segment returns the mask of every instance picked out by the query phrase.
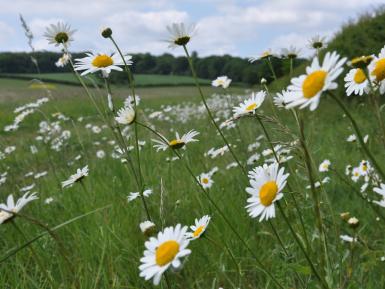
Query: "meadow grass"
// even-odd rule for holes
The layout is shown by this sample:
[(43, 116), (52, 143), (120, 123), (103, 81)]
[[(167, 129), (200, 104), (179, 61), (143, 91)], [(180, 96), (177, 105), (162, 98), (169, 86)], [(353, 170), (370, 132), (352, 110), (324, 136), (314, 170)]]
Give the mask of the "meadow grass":
[[(131, 172), (125, 163), (111, 157), (114, 147), (107, 142), (113, 139), (111, 132), (105, 128), (93, 105), (79, 87), (55, 84), (50, 101), (25, 119), (17, 131), (9, 133), (1, 131), (1, 152), (8, 146), (15, 145), (17, 149), (0, 162), (0, 169), (8, 172), (7, 181), (0, 186), (2, 201), (11, 193), (20, 195), (19, 189), (35, 182), (39, 199), (26, 207), (22, 212), (52, 227), (102, 207), (102, 209), (79, 219), (55, 231), (59, 242), (48, 234), (1, 262), (2, 270), (0, 281), (4, 288), (152, 288), (152, 284), (139, 277), (138, 267), (146, 238), (140, 232), (138, 224), (147, 219), (140, 198), (128, 203), (126, 198), (129, 193), (137, 191)], [(159, 132), (170, 138), (175, 131), (183, 133), (195, 128), (200, 133), (198, 142), (189, 144), (183, 155), (196, 176), (217, 166), (220, 170), (213, 176), (214, 184), (209, 193), (263, 263), (264, 269), (270, 272), (287, 288), (320, 288), (280, 213), (271, 221), (277, 230), (288, 253), (280, 246), (268, 222), (260, 222), (250, 218), (245, 210), (248, 180), (237, 167), (226, 171), (225, 166), (234, 161), (228, 152), (214, 160), (204, 154), (211, 148), (225, 145), (203, 111), (197, 110), (196, 115), (183, 122), (171, 112), (180, 111), (177, 106), (186, 103), (189, 108), (200, 103), (198, 93), (194, 87), (154, 87), (136, 89), (142, 100), (138, 107), (140, 119), (154, 125)], [(157, 137), (141, 127), (138, 138), (147, 141), (141, 151), (142, 170), (146, 188), (152, 188), (154, 192), (147, 200), (151, 216), (159, 228), (180, 224), (193, 224), (194, 219), (209, 213), (213, 219), (205, 234), (216, 243), (203, 238), (190, 243), (192, 253), (180, 272), (167, 275), (172, 288), (276, 288), (275, 284), (258, 267), (250, 254), (239, 242), (226, 224), (196, 185), (181, 160), (167, 161), (173, 155), (170, 151), (156, 152), (150, 139)], [(340, 180), (334, 170), (324, 173), (317, 173), (317, 180), (329, 176), (331, 180), (320, 192), (325, 222), (336, 222), (337, 226), (325, 225), (330, 253), (329, 284), (337, 286), (352, 270), (354, 274), (347, 288), (378, 288), (378, 284), (384, 284), (384, 267), (380, 260), (384, 249), (383, 233), (384, 221), (376, 221), (377, 216), (366, 201), (362, 200), (353, 189), (360, 190), (360, 183), (353, 183), (349, 178), (347, 184)], [(356, 143), (347, 143), (346, 139), (353, 131), (348, 120), (332, 100), (325, 96), (316, 112), (303, 111), (306, 128), (306, 136), (315, 166), (325, 159), (332, 161), (332, 167), (343, 177), (346, 164), (355, 166), (365, 157)], [(289, 194), (296, 196), (310, 242), (315, 244), (318, 239), (308, 181), (301, 150), (295, 147), (290, 151), (294, 158), (289, 161), (292, 191), (286, 191), (282, 204), (296, 232), (302, 237), (302, 229)], [(15, 108), (45, 95), (46, 90), (30, 89), (28, 81), (0, 79), (1, 91), (0, 100), (1, 128), (13, 121)], [(263, 132), (256, 118), (248, 117), (238, 120), (238, 128), (223, 131), (243, 165), (251, 154), (247, 149)], [(284, 144), (298, 139), (297, 128), (290, 112), (282, 110), (277, 112), (284, 127), (275, 122), (270, 100), (266, 100), (259, 112), (268, 117), (262, 119), (271, 135), (274, 144)], [(14, 218), (17, 228), (10, 223), (2, 224), (1, 257), (6, 257), (15, 248), (44, 231), (40, 226), (33, 225), (22, 217)], [(51, 121), (56, 120), (58, 111), (70, 119), (59, 122), (62, 127), (71, 131), (71, 137), (58, 153), (35, 139), (39, 123), (47, 118)], [(379, 157), (384, 154), (377, 144), (380, 138), (375, 118), (365, 105), (353, 99), (348, 105), (364, 133), (369, 135), (369, 146)], [(360, 220), (359, 235), (363, 243), (355, 246), (352, 260), (351, 244), (340, 242), (340, 234), (353, 234), (352, 230), (339, 218), (339, 214), (348, 211)], [(60, 183), (84, 165), (89, 165), (90, 175), (70, 188), (62, 189)], [(124, 87), (111, 87), (118, 108), (130, 91)], [(246, 93), (240, 88), (231, 88), (231, 97), (223, 97), (223, 101), (229, 102), (228, 110), (239, 102), (237, 95)], [(159, 110), (170, 116), (170, 120), (153, 120), (148, 117), (150, 113)], [(101, 89), (92, 89), (99, 104), (106, 106), (106, 93)], [(35, 173), (47, 171), (47, 177), (36, 179), (24, 176), (31, 171)], [(221, 94), (223, 90), (206, 87), (203, 92), (207, 96), (215, 92)], [(256, 162), (245, 167), (250, 170), (265, 161), (263, 157)], [(96, 158), (96, 152), (101, 149), (107, 153), (104, 159)], [(270, 147), (267, 141), (263, 139), (258, 152)], [(101, 127), (101, 133), (94, 133), (87, 125)], [(30, 154), (30, 145), (38, 147), (38, 154)], [(225, 246), (230, 248), (237, 265), (226, 251)], [(54, 200), (49, 205), (43, 201), (50, 197)], [(312, 258), (317, 263), (317, 251)], [(130, 138), (129, 145), (134, 145), (134, 139)], [(308, 287), (301, 287), (300, 279)], [(166, 283), (161, 283), (160, 288), (166, 288)], [(169, 110), (164, 106), (171, 105)]]

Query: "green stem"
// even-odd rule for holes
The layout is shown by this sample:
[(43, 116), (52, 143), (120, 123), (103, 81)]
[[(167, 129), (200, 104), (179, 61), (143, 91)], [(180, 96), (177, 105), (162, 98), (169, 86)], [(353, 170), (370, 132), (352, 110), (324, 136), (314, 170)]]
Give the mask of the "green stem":
[(295, 118), (297, 122), (298, 127), (300, 134), (300, 143), (302, 147), (304, 154), (305, 160), (305, 164), (308, 173), (310, 184), (314, 206), (315, 215), (317, 220), (317, 225), (320, 236), (320, 246), (322, 254), (320, 254), (321, 267), (323, 271), (323, 269), (326, 263), (327, 247), (326, 242), (326, 238), (323, 225), (321, 210), (319, 196), (315, 186), (315, 179), (313, 175), (313, 170), (311, 160), (310, 153), (307, 146), (305, 138), (303, 121), (299, 118), (296, 112), (294, 111)]
[(311, 268), (311, 269), (316, 277), (319, 281), (323, 289), (329, 289), (329, 287), (326, 282), (321, 276), (317, 270), (314, 265), (302, 244), (300, 239), (299, 239), (285, 213), (279, 202), (277, 202), (277, 205), (279, 209), (293, 236), (300, 249), (304, 255)]
[[(194, 174), (189, 165), (175, 149), (173, 151), (176, 156), (181, 160), (183, 160), (184, 165), (187, 170), (194, 181), (205, 195), (205, 196), (229, 227), (236, 237), (240, 240), (242, 244), (246, 249), (253, 257), (256, 261), (259, 266), (259, 269), (272, 279), (273, 281), (279, 288), (284, 289), (283, 285), (268, 271), (264, 269), (265, 266), (254, 252), (248, 245), (244, 239), (240, 235), (236, 229), (230, 221), (226, 216), (226, 215), (218, 206), (207, 191), (203, 187), (197, 179)], [(160, 138), (163, 142), (168, 143), (166, 139), (160, 134), (153, 129), (146, 125), (141, 123), (137, 123), (140, 125), (148, 129)]]
[(347, 108), (339, 98), (335, 96), (332, 92), (328, 91), (329, 95), (333, 98), (344, 112), (351, 122), (352, 125), (355, 131), (360, 144), (368, 158), (370, 159), (370, 161), (376, 169), (377, 171), (380, 175), (383, 180), (385, 179), (385, 175), (382, 169), (378, 163), (377, 162), (375, 158), (366, 145), (364, 141), (360, 130), (355, 120)]
[(197, 76), (193, 63), (186, 46), (184, 44), (183, 46), (184, 50), (193, 76), (195, 84), (197, 87), (203, 103), (205, 107), (209, 117), (211, 121), (222, 138), (229, 150), (234, 159), (235, 160), (245, 176), (247, 176), (247, 172), (244, 167), (240, 162), (221, 130), (220, 128), (216, 122), (207, 103), (200, 85)]

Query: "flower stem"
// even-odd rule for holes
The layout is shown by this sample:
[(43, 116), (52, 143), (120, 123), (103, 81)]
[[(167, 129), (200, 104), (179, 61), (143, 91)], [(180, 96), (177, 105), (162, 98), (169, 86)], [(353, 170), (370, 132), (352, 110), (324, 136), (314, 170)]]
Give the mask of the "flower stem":
[(245, 176), (247, 176), (247, 173), (244, 167), (240, 162), (221, 130), (214, 118), (207, 103), (200, 85), (197, 76), (192, 60), (192, 59), (187, 49), (186, 45), (183, 45), (184, 50), (190, 67), (191, 72), (195, 82), (196, 87), (197, 87), (203, 103), (207, 111), (209, 117), (211, 121), (222, 138), (224, 142), (228, 148), (234, 159), (235, 160)]
[[(194, 181), (205, 195), (205, 196), (229, 227), (236, 237), (240, 240), (242, 244), (246, 249), (253, 257), (256, 261), (259, 266), (259, 269), (267, 275), (279, 288), (284, 289), (283, 285), (268, 271), (266, 270), (264, 265), (258, 257), (241, 236), (237, 230), (227, 217), (225, 213), (219, 207), (216, 203), (211, 197), (209, 193), (205, 190), (199, 181), (198, 181), (189, 165), (183, 157), (174, 149), (173, 151), (176, 156), (181, 160), (183, 160), (184, 165), (187, 170)], [(159, 133), (150, 127), (145, 124), (139, 123), (138, 124), (148, 129), (153, 133), (159, 137), (163, 142), (168, 143), (166, 139)]]
[(360, 144), (368, 158), (369, 158), (371, 162), (381, 176), (381, 179), (385, 180), (385, 175), (381, 167), (380, 166), (377, 162), (375, 158), (366, 145), (364, 141), (360, 130), (355, 120), (347, 108), (339, 98), (335, 96), (332, 92), (328, 91), (329, 95), (333, 98), (344, 112), (351, 122), (352, 125), (355, 131)]
[(277, 202), (277, 205), (279, 209), (293, 236), (296, 242), (300, 248), (311, 268), (311, 269), (316, 277), (319, 281), (323, 289), (329, 289), (329, 287), (326, 282), (321, 276), (315, 267), (304, 247), (294, 230), (284, 211), (279, 202)]

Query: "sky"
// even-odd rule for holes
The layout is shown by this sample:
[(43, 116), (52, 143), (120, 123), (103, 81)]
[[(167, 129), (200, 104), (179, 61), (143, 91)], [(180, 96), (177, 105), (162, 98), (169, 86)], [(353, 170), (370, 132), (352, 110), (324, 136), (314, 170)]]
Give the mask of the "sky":
[(28, 51), (29, 47), (20, 24), (19, 14), (23, 15), (34, 35), (34, 47), (39, 50), (60, 51), (55, 47), (49, 44), (43, 36), (46, 26), (61, 21), (69, 23), (73, 29), (77, 30), (74, 36), (75, 40), (71, 45), (71, 51), (113, 52), (112, 44), (99, 35), (102, 27), (111, 27), (115, 38), (123, 50), (128, 53), (140, 53), (149, 52), (156, 55), (167, 52), (177, 55), (183, 54), (181, 49), (170, 50), (164, 40), (169, 37), (165, 27), (174, 22), (183, 22), (187, 24), (196, 24), (198, 30), (188, 46), (202, 56), (229, 54), (244, 57), (259, 55), (264, 50), (271, 49), (276, 52), (291, 45), (301, 48), (304, 57), (311, 52), (306, 48), (309, 38), (319, 35), (330, 38), (340, 29), (341, 25), (365, 12), (371, 12), (374, 8), (383, 3), (383, 0), (227, 0), (62, 0), (0, 0), (0, 51)]

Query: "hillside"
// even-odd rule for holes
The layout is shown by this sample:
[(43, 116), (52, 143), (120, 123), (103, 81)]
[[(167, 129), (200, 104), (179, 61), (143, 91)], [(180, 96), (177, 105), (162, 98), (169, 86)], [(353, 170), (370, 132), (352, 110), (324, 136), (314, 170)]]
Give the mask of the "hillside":
[(345, 55), (351, 58), (358, 56), (370, 54), (377, 54), (385, 44), (385, 6), (383, 6), (370, 13), (362, 14), (357, 20), (352, 20), (342, 26), (341, 30), (338, 32), (328, 46), (328, 50), (337, 50), (341, 54)]

